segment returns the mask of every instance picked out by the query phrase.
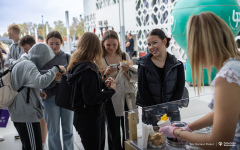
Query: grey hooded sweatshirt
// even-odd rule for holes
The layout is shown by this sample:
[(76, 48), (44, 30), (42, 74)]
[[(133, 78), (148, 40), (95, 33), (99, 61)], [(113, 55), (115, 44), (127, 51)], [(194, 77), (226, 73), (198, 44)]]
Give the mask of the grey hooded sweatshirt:
[(24, 54), (24, 50), (18, 45), (18, 42), (15, 42), (10, 46), (9, 51), (7, 55), (7, 58), (5, 60), (5, 67), (9, 67), (8, 68), (10, 67), (17, 62), (18, 59), (20, 59), (21, 55)]
[[(20, 91), (16, 97), (14, 101), (9, 108), (10, 115), (13, 122), (39, 122), (43, 115), (43, 108), (40, 102), (40, 90), (48, 86), (54, 79), (59, 70), (55, 65), (52, 69), (47, 70), (49, 71), (44, 74), (40, 74), (39, 69), (41, 68), (47, 63), (55, 56), (50, 47), (43, 43), (39, 43), (34, 45), (30, 50), (27, 56), (20, 60), (14, 67), (11, 74), (11, 79), (12, 85), (14, 90), (17, 90), (24, 86), (26, 87)], [(27, 103), (27, 96), (28, 86), (30, 89), (29, 103)]]

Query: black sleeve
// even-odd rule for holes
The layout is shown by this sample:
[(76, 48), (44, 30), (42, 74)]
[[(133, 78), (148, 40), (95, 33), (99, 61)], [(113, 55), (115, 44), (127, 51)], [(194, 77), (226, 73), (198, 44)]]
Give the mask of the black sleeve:
[(109, 99), (115, 94), (115, 90), (112, 90), (112, 89), (108, 91), (102, 91), (102, 85), (98, 85), (101, 84), (102, 84), (102, 79), (99, 83), (99, 81), (97, 73), (89, 69), (87, 69), (87, 70), (83, 72), (81, 78), (79, 78), (78, 83), (79, 86), (80, 84), (82, 96), (86, 105), (96, 105), (101, 103)]
[(183, 96), (185, 84), (185, 78), (184, 67), (182, 63), (178, 67), (177, 77), (176, 90), (170, 100), (170, 101), (181, 100)]
[(130, 40), (131, 45), (132, 44), (134, 43), (134, 39), (132, 37)]
[(150, 93), (148, 86), (148, 84), (145, 72), (146, 72), (145, 68), (141, 67), (141, 65), (138, 65), (138, 92), (137, 101), (137, 105), (148, 106), (155, 105), (155, 103)]
[[(102, 90), (103, 89), (108, 91), (108, 87), (107, 89), (105, 82), (101, 77)], [(99, 75), (102, 77), (101, 73), (99, 71)]]
[(66, 57), (67, 61), (67, 65), (68, 65), (70, 61), (70, 57), (72, 57), (68, 54), (66, 54), (67, 56)]

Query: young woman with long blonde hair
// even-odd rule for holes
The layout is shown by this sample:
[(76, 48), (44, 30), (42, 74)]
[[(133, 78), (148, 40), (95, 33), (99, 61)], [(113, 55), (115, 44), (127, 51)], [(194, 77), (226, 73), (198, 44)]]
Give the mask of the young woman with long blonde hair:
[(77, 131), (81, 138), (83, 146), (87, 150), (104, 150), (105, 138), (105, 120), (103, 112), (103, 102), (111, 98), (114, 93), (116, 88), (115, 81), (111, 78), (104, 82), (99, 71), (100, 66), (101, 68), (102, 51), (100, 41), (98, 37), (93, 33), (89, 32), (85, 32), (81, 37), (77, 45), (77, 50), (73, 54), (70, 61), (68, 68), (67, 76), (67, 80), (72, 88), (71, 100), (74, 112), (74, 125)]
[[(197, 15), (191, 16), (188, 22), (187, 31), (187, 40), (189, 57), (192, 71), (192, 76), (197, 79), (197, 83), (198, 93), (201, 92), (201, 86), (203, 79), (203, 68), (208, 68), (208, 76), (210, 80), (210, 71), (212, 66), (216, 67), (218, 73), (212, 83), (214, 87), (214, 95), (210, 104), (212, 111), (203, 117), (191, 123), (183, 129), (171, 126), (167, 126), (160, 129), (160, 132), (164, 132), (165, 136), (173, 138), (176, 137), (182, 140), (184, 140), (190, 143), (206, 143), (197, 145), (203, 149), (215, 150), (219, 150), (223, 149), (240, 150), (240, 100), (239, 96), (240, 90), (240, 53), (237, 48), (233, 33), (223, 19), (211, 12), (204, 12)], [(190, 133), (194, 130), (197, 130), (209, 126), (213, 126), (212, 134), (204, 134)], [(220, 146), (217, 144), (221, 142), (225, 145)], [(232, 143), (227, 146), (223, 143)], [(195, 80), (193, 80), (193, 85), (195, 85)], [(205, 144), (210, 143), (212, 144)]]

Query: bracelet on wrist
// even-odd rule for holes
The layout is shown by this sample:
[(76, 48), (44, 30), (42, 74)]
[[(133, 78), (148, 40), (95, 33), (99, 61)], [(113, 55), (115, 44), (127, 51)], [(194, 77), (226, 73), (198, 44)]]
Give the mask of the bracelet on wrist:
[(182, 129), (178, 129), (177, 134), (177, 138), (180, 139), (182, 138), (180, 138), (180, 134), (182, 131), (186, 131)]

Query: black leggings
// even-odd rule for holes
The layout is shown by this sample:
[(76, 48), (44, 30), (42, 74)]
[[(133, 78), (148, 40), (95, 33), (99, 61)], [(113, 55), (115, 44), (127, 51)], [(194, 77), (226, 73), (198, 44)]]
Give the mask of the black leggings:
[(105, 144), (105, 119), (104, 115), (100, 114), (98, 115), (100, 116), (85, 118), (78, 117), (75, 113), (74, 115), (74, 125), (79, 135), (80, 135), (81, 141), (85, 150), (104, 150)]
[(33, 122), (35, 123), (28, 122), (24, 123), (14, 122), (14, 125), (20, 137), (22, 144), (22, 150), (42, 150), (42, 140), (41, 133), (40, 122)]
[[(112, 102), (112, 100), (110, 100), (105, 103), (105, 112), (107, 124), (108, 138), (108, 142), (109, 150), (124, 150), (125, 148), (124, 143), (125, 139), (124, 137), (125, 133), (124, 126), (124, 116), (116, 116), (115, 113), (114, 108)], [(128, 110), (126, 102), (125, 103), (125, 110)], [(121, 137), (121, 133), (120, 129), (122, 129), (122, 135)], [(122, 138), (122, 143), (121, 141)]]

